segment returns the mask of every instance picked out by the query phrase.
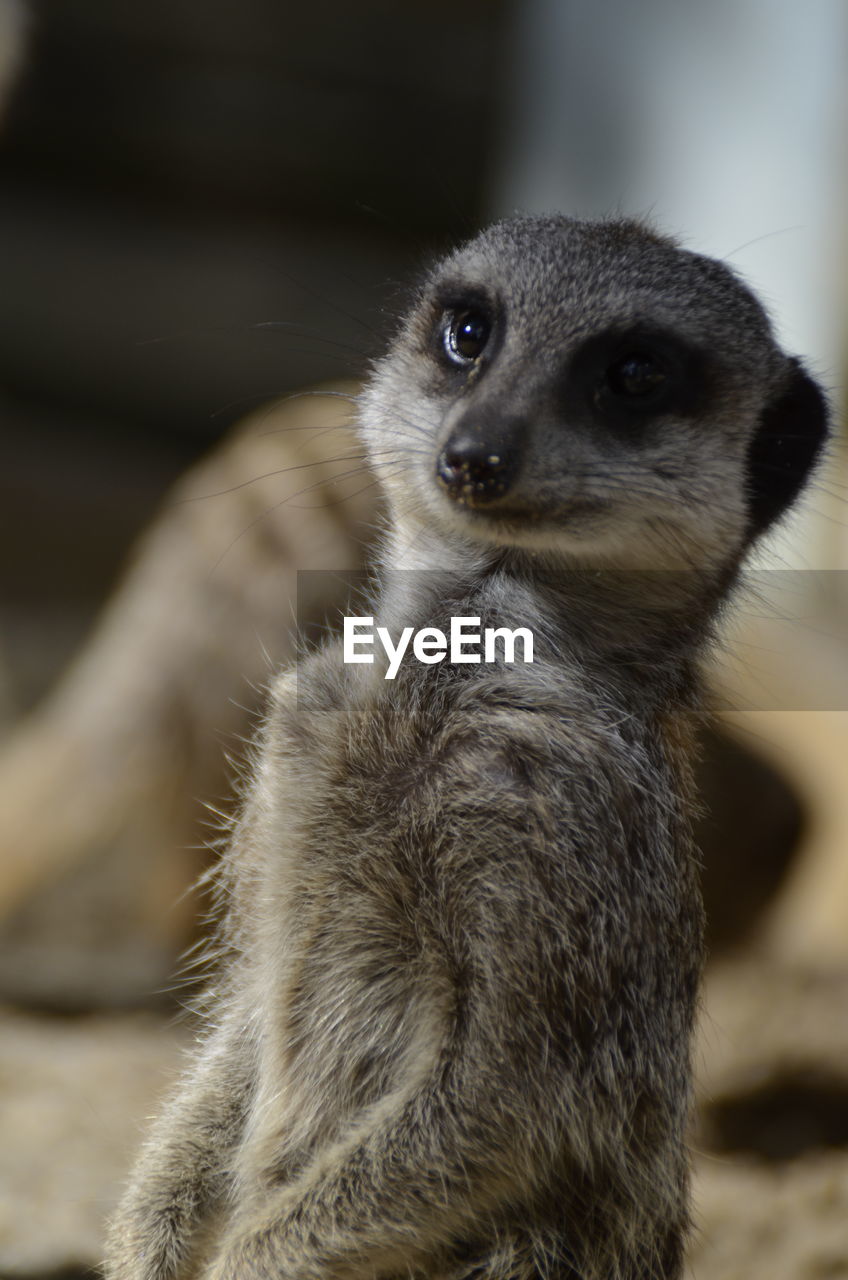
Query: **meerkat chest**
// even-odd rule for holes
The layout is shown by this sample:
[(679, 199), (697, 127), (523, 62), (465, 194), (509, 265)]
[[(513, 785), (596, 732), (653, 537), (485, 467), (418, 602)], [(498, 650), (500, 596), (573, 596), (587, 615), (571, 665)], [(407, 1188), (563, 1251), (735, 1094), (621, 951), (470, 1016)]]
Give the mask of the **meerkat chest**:
[[(645, 804), (661, 780), (645, 781), (646, 761), (634, 763), (634, 750), (573, 701), (550, 707), (504, 685), (470, 684), (439, 694), (433, 686), (362, 699), (360, 687), (324, 655), (281, 685), (257, 784), (260, 817), (259, 866), (243, 909), (252, 932), (252, 980), (264, 1035), (259, 1115), (275, 1116), (295, 1166), (317, 1142), (331, 1141), (362, 1110), (426, 1077), (444, 1044), (461, 986), (478, 973), (507, 1011), (525, 974), (545, 971), (546, 1021), (563, 1046), (575, 1040), (570, 1010), (584, 1002), (626, 1004), (621, 985), (645, 989), (645, 969), (658, 1004), (672, 1006), (664, 974), (651, 975), (657, 956), (668, 956), (669, 938), (682, 937), (688, 874), (678, 856), (666, 783), (662, 807)], [(469, 959), (468, 939), (492, 939)]]
[[(259, 830), (250, 890), (239, 911), (250, 940), (253, 999), (261, 1006), (265, 1043), (262, 1077), (279, 1101), (280, 1077), (284, 1075), (291, 1148), (303, 1149), (331, 1137), (341, 1122), (421, 1072), (436, 1050), (445, 1000), (428, 923), (421, 868), (431, 851), (418, 803), (400, 802), (392, 787), (386, 726), (364, 712), (345, 688), (344, 675), (325, 664), (313, 663), (278, 685), (270, 734), (257, 779)], [(422, 763), (408, 743), (403, 746), (403, 768), (408, 790)]]
[[(373, 1010), (414, 1003), (414, 990), (438, 986), (437, 971), (449, 966), (461, 930), (455, 924), (510, 903), (525, 903), (528, 935), (541, 926), (566, 935), (599, 901), (612, 913), (634, 918), (643, 905), (650, 916), (672, 915), (685, 898), (687, 872), (672, 773), (637, 735), (627, 739), (566, 684), (554, 700), (549, 689), (529, 690), (511, 680), (419, 685), (366, 696), (329, 650), (278, 690), (275, 732), (267, 758), (262, 909), (265, 915), (266, 949), (278, 971), (297, 975), (287, 984), (291, 997), (305, 1009), (304, 1026), (318, 1025), (306, 1015), (311, 1001), (334, 990), (350, 1024), (356, 1010), (373, 1023)], [(540, 892), (556, 901), (537, 919)]]

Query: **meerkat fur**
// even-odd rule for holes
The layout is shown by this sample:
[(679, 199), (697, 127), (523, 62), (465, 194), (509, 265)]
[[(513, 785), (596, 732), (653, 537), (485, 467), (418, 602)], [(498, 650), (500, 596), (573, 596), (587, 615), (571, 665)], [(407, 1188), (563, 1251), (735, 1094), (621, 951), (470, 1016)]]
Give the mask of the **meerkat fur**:
[(531, 627), (537, 640), (533, 664), (404, 664), (390, 682), (381, 663), (346, 665), (336, 644), (305, 658), (276, 684), (242, 817), (222, 863), (224, 964), (209, 997), (208, 1030), (180, 1088), (153, 1128), (111, 1232), (109, 1280), (349, 1280), (412, 1276), (436, 1280), (672, 1280), (680, 1275), (689, 1214), (686, 1130), (690, 1091), (690, 1041), (702, 961), (701, 910), (690, 831), (692, 732), (699, 710), (698, 660), (748, 548), (794, 501), (826, 438), (826, 402), (802, 366), (779, 349), (761, 306), (727, 266), (687, 251), (633, 222), (583, 223), (553, 216), (499, 222), (442, 261), (425, 277), (360, 401), (360, 428), (391, 509), (379, 585), (369, 609), (385, 626), (442, 627), (462, 615), (490, 626)]

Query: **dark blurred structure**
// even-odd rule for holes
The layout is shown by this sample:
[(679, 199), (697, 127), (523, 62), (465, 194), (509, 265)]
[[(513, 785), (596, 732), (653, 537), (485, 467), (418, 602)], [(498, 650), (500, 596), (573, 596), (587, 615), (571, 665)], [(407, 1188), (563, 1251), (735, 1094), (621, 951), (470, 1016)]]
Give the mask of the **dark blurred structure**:
[[(376, 290), (420, 252), (477, 220), (492, 146), (501, 5), (474, 0), (460, 9), (442, 2), (399, 7), (384, 0), (311, 6), (262, 0), (115, 5), (107, 0), (47, 0), (36, 8), (28, 68), (7, 122), (2, 156), (4, 190), (0, 377), (11, 391), (96, 413), (209, 434), (222, 431), (227, 417), (209, 418), (231, 394), (255, 397), (340, 370), (346, 347), (368, 347)], [(317, 330), (293, 351), (287, 342), (256, 341), (251, 325), (276, 320), (311, 326)], [(319, 338), (341, 349), (327, 352)]]
[(27, 59), (0, 138), (0, 423), (4, 463), (0, 485), (0, 579), (4, 584), (1, 624), (24, 705), (37, 694), (47, 671), (81, 634), (127, 548), (171, 478), (250, 407), (294, 387), (360, 370), (379, 344), (383, 310), (422, 259), (481, 218), (498, 124), (498, 90), (506, 7), (504, 0), (471, 0), (459, 8), (439, 0), (403, 6), (377, 0), (311, 6), (276, 0), (176, 0), (127, 5), (105, 0), (42, 0), (32, 6)]

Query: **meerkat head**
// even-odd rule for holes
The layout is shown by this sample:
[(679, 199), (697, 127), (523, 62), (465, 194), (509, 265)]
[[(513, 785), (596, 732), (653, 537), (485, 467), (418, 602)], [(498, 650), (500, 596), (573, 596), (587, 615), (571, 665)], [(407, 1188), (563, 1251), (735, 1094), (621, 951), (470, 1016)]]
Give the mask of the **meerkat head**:
[(363, 398), (362, 429), (375, 465), (384, 480), (399, 529), (409, 540), (490, 549), (517, 548), (574, 564), (707, 568), (730, 564), (792, 503), (827, 436), (825, 398), (798, 362), (780, 351), (761, 305), (731, 270), (630, 222), (587, 223), (552, 216), (497, 223), (445, 259), (429, 274)]

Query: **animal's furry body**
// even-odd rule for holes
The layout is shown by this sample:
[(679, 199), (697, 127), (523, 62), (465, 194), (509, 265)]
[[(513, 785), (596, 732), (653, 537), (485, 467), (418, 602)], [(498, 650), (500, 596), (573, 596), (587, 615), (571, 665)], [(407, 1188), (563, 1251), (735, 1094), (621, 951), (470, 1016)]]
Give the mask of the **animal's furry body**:
[(418, 1276), (638, 1280), (679, 1276), (688, 1212), (684, 1135), (689, 1097), (689, 1045), (701, 960), (701, 915), (690, 840), (690, 720), (697, 703), (696, 659), (747, 546), (793, 499), (825, 435), (825, 408), (814, 383), (776, 348), (761, 309), (729, 272), (633, 225), (526, 219), (492, 228), (432, 272), (362, 403), (362, 430), (390, 497), (392, 519), (376, 613), (385, 626), (448, 627), (449, 616), (480, 617), (482, 626), (530, 626), (537, 635), (533, 666), (404, 664), (393, 682), (377, 666), (345, 666), (336, 647), (315, 654), (278, 683), (246, 808), (221, 872), (228, 899), (223, 936), (230, 955), (211, 1000), (210, 1032), (181, 1090), (155, 1128), (114, 1228), (109, 1274), (115, 1280), (256, 1280)]

